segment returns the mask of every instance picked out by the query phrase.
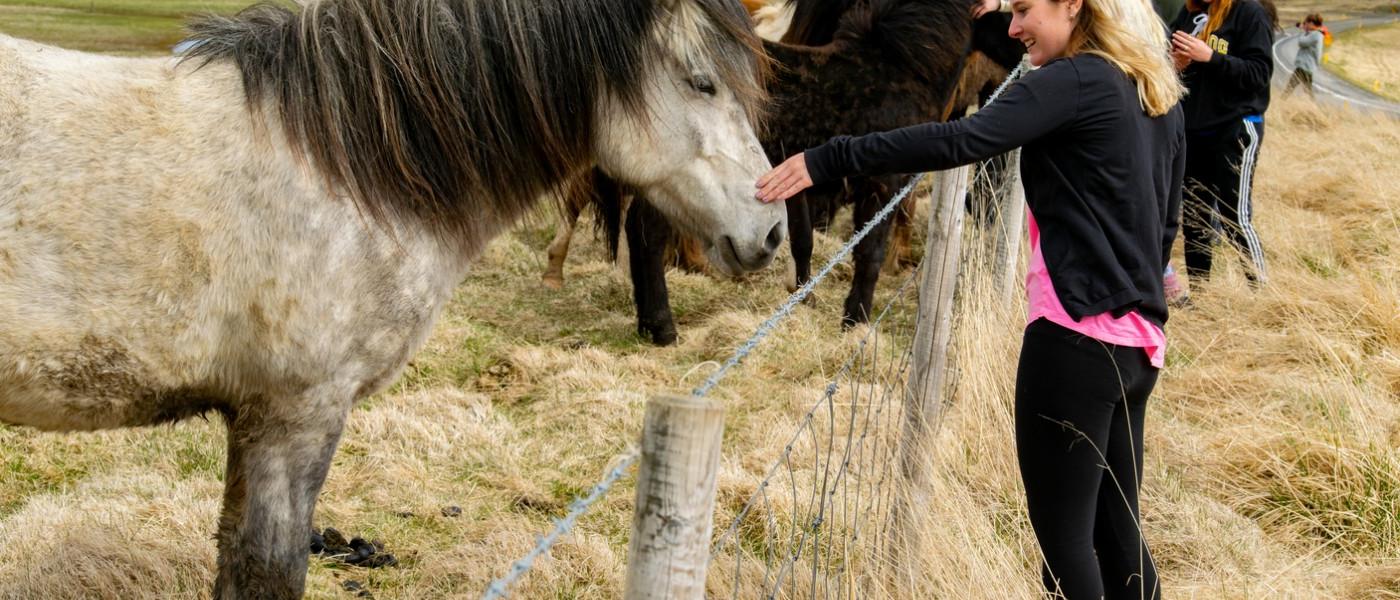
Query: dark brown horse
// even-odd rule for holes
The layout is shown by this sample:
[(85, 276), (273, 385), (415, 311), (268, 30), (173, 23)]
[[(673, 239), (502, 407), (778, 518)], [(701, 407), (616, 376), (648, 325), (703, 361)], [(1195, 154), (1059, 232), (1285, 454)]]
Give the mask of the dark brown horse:
[[(1008, 70), (1019, 61), (1023, 47), (1006, 35), (1008, 20), (1004, 15), (990, 15), (973, 24), (964, 0), (796, 0), (793, 24), (783, 43), (765, 42), (765, 48), (779, 65), (770, 90), (769, 122), (760, 138), (773, 162), (839, 134), (858, 134), (889, 129), (946, 117), (967, 56), (974, 48)], [(663, 218), (644, 200), (633, 201), (626, 223), (639, 332), (661, 346), (675, 342), (676, 332), (664, 279), (663, 250), (672, 234)], [(836, 185), (821, 186), (787, 202), (790, 235), (798, 286), (810, 276), (813, 220), (827, 218), (841, 203), (853, 203), (857, 230), (865, 224), (909, 178), (897, 175), (868, 178), (852, 178)], [(876, 226), (854, 251), (854, 279), (844, 307), (841, 323), (848, 325), (867, 320), (892, 225), (887, 221)]]

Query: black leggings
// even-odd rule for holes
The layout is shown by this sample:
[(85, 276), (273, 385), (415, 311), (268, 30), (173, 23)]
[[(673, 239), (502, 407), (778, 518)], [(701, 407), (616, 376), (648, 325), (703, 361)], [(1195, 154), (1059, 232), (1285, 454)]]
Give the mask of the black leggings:
[(1015, 425), (1018, 456), (1031, 522), (1045, 558), (1042, 570), (1047, 592), (1061, 592), (1067, 600), (1161, 598), (1155, 566), (1140, 533), (1138, 503), (1143, 454), (1142, 436), (1145, 405), (1157, 379), (1158, 370), (1150, 365), (1143, 349), (1105, 344), (1040, 318), (1026, 328), (1018, 369), (1015, 396)]

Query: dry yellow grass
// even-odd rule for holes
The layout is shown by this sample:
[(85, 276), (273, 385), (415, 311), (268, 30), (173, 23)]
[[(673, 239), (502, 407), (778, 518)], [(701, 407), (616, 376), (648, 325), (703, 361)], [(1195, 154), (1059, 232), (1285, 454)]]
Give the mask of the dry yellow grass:
[(1337, 36), (1332, 47), (1328, 50), (1326, 67), (1351, 82), (1363, 88), (1394, 100), (1400, 100), (1400, 24), (1378, 27), (1373, 27), (1351, 30)]
[[(1149, 414), (1143, 523), (1171, 598), (1400, 598), (1400, 280), (1400, 166), (1393, 160), (1400, 124), (1293, 99), (1272, 108), (1256, 186), (1256, 222), (1272, 265), (1273, 285), (1252, 292), (1229, 263), (1192, 309), (1172, 314), (1169, 361)], [(543, 215), (493, 244), (399, 384), (354, 410), (317, 512), (317, 524), (384, 540), (402, 566), (369, 571), (312, 561), (308, 597), (343, 599), (342, 580), (361, 580), (379, 598), (475, 598), (633, 443), (648, 395), (695, 385), (781, 301), (783, 264), (738, 284), (676, 273), (670, 278), (682, 339), (676, 348), (654, 349), (632, 335), (631, 293), (596, 241), (581, 240), (568, 268), (569, 287), (553, 293), (536, 284), (551, 221)], [(207, 598), (224, 454), (221, 425), (197, 420), (170, 427), (62, 436), (0, 426), (0, 598)], [(920, 519), (924, 545), (897, 569), (909, 575), (899, 589), (865, 588), (866, 597), (1033, 598), (1038, 588), (1037, 549), (1026, 519), (1011, 439), (1010, 401), (1023, 307), (990, 294), (984, 273), (972, 272), (962, 297), (955, 348), (958, 372), (952, 409), (925, 455), (936, 477)], [(825, 384), (862, 334), (835, 327), (850, 270), (842, 266), (811, 308), (806, 306), (715, 392), (728, 406), (717, 528), (723, 527), (753, 491)], [(613, 598), (620, 595), (633, 493), (630, 475), (515, 590), (518, 598)], [(725, 562), (718, 561), (712, 591), (724, 591)], [(835, 238), (818, 239), (818, 257), (834, 251)], [(877, 301), (887, 298), (900, 278), (887, 276)], [(742, 597), (754, 597), (756, 575), (747, 573)], [(446, 505), (461, 506), (461, 517), (442, 516)]]
[(1375, 13), (1387, 13), (1400, 11), (1400, 4), (1392, 0), (1273, 0), (1279, 15), (1280, 24), (1286, 27), (1301, 20), (1306, 14), (1319, 11), (1327, 22)]

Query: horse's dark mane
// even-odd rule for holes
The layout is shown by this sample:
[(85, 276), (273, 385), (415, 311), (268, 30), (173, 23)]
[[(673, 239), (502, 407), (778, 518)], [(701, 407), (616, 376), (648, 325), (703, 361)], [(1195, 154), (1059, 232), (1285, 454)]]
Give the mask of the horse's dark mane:
[(462, 232), (490, 217), (513, 219), (558, 182), (591, 163), (596, 107), (611, 93), (633, 114), (645, 114), (643, 73), (657, 61), (681, 59), (707, 67), (749, 107), (764, 103), (758, 41), (738, 0), (442, 0), (324, 0), (308, 4), (299, 14), (272, 4), (256, 5), (232, 17), (206, 16), (190, 24), (190, 39), (200, 41), (185, 57), (203, 63), (228, 59), (240, 69), (248, 102), (255, 112), (273, 107), (288, 138), (302, 149), (333, 191), (348, 196), (377, 221), (391, 215), (418, 217), (437, 229)]
[(1008, 70), (1015, 68), (1025, 51), (1024, 45), (1019, 41), (1007, 35), (1011, 17), (1006, 13), (992, 13), (975, 20), (973, 27), (973, 47), (1002, 67)]
[[(883, 55), (902, 64), (929, 83), (936, 83), (960, 72), (962, 59), (969, 49), (966, 37), (948, 34), (970, 27), (971, 17), (965, 0), (866, 0), (842, 16), (834, 35), (834, 41), (878, 47)], [(946, 64), (951, 57), (956, 66)]]
[(793, 14), (789, 28), (782, 38), (782, 43), (811, 46), (821, 46), (831, 42), (842, 17), (861, 0), (786, 0), (786, 3), (793, 6)]
[(929, 57), (947, 57), (964, 55), (967, 49), (957, 36), (951, 36), (947, 33), (964, 28), (971, 19), (965, 0), (788, 0), (794, 11), (792, 25), (782, 39), (784, 43), (809, 46), (822, 46), (838, 41), (878, 48), (884, 55), (901, 62), (928, 81), (948, 76), (947, 67), (938, 60), (930, 61)]

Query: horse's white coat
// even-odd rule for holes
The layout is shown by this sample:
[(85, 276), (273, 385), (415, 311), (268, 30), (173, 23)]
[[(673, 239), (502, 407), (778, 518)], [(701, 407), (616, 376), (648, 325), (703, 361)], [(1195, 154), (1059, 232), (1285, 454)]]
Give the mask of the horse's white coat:
[[(302, 595), (313, 509), (352, 403), (390, 385), (426, 336), (481, 247), (529, 207), (510, 202), (445, 228), (407, 210), (372, 220), (349, 198), (338, 197), (285, 136), (275, 106), (247, 107), (241, 73), (226, 59), (198, 67), (172, 59), (130, 59), (87, 55), (0, 36), (0, 421), (52, 430), (84, 430), (158, 423), (212, 410), (222, 411), (229, 430), (228, 466), (218, 535), (219, 567), (215, 598), (294, 598)], [(714, 263), (735, 272), (768, 264), (785, 230), (783, 207), (756, 202), (752, 183), (769, 165), (734, 93), (695, 85), (707, 65), (671, 43), (672, 56), (647, 60), (642, 115), (613, 99), (599, 98), (590, 139), (599, 168), (650, 196), (678, 221), (710, 242)], [(663, 40), (692, 42), (705, 16), (697, 10), (656, 28)], [(519, 195), (545, 194), (550, 183), (537, 177)], [(664, 5), (682, 13), (697, 7), (671, 1)]]
[[(441, 239), (410, 223), (392, 224), (392, 233), (358, 213), (352, 202), (326, 196), (322, 183), (286, 143), (275, 123), (257, 123), (244, 104), (239, 74), (228, 64), (214, 63), (198, 70), (169, 59), (110, 58), (76, 53), (0, 36), (0, 420), (58, 431), (142, 425), (226, 405), (301, 397), (360, 399), (390, 384), (426, 335), (481, 245), (508, 223), (477, 223), (485, 238), (471, 242)], [(650, 87), (650, 119), (604, 113), (596, 146), (600, 165), (624, 181), (643, 188), (680, 222), (708, 236), (715, 262), (735, 271), (762, 267), (773, 255), (768, 233), (783, 226), (781, 209), (753, 201), (751, 182), (769, 166), (737, 102), (700, 98), (679, 72)], [(310, 402), (290, 409), (313, 421), (320, 407)]]

